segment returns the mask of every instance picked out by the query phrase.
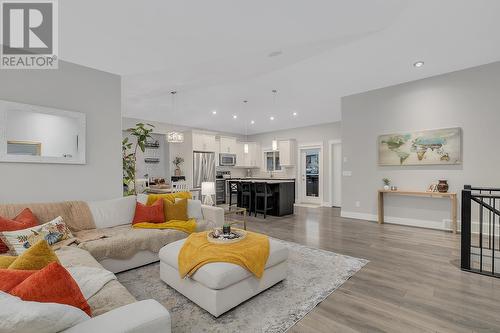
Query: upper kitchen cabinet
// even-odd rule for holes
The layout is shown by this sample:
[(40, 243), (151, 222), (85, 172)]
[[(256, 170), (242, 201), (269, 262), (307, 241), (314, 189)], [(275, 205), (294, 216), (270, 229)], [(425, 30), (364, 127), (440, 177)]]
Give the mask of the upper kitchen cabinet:
[(234, 137), (225, 137), (221, 136), (220, 139), (220, 153), (237, 154), (239, 149), (237, 139)]
[(211, 134), (202, 133), (196, 132), (192, 132), (193, 151), (211, 152), (215, 152), (218, 150), (217, 147), (217, 143), (215, 135)]
[[(238, 146), (237, 161), (236, 166), (242, 168), (259, 168), (261, 163), (261, 159), (260, 152), (261, 152), (260, 145), (254, 142), (245, 142), (241, 143), (238, 143), (239, 147)], [(245, 145), (248, 145), (248, 151), (245, 151)]]
[(288, 167), (295, 166), (296, 162), (296, 154), (297, 148), (296, 141), (292, 139), (288, 140), (279, 140), (278, 143), (279, 156), (280, 160), (280, 164), (281, 166)]

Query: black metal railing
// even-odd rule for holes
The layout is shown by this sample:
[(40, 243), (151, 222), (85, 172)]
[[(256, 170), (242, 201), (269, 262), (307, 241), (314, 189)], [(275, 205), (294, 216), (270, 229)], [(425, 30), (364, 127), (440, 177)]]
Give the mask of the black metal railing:
[(461, 235), (461, 269), (472, 272), (496, 277), (500, 277), (500, 200), (500, 188), (473, 187), (465, 184), (462, 194)]

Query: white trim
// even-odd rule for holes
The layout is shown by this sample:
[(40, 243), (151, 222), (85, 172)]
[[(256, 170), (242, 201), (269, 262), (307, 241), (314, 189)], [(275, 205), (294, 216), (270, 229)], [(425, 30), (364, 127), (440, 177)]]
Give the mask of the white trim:
[[(333, 183), (333, 149), (334, 145), (338, 144), (342, 144), (342, 140), (340, 139), (335, 139), (333, 140), (329, 140), (328, 142), (329, 156), (329, 184), (328, 182), (329, 196), (330, 200), (329, 203), (331, 204), (330, 207), (333, 207), (334, 202), (333, 191), (334, 190), (332, 185)], [(341, 174), (340, 173), (340, 178), (342, 181), (342, 170), (340, 170)], [(340, 207), (342, 203), (340, 199)], [(341, 162), (341, 167), (342, 165), (342, 160)], [(339, 157), (342, 159), (342, 156)], [(342, 150), (342, 145), (341, 147)]]
[[(451, 231), (451, 220), (447, 219), (440, 221), (436, 221), (416, 219), (396, 217), (388, 216), (384, 216), (384, 222), (388, 224), (393, 224), (416, 227), (448, 231)], [(362, 220), (378, 222), (378, 215), (376, 214), (353, 212), (341, 210), (341, 217)], [(458, 230), (460, 230), (460, 221), (458, 221)]]
[(298, 188), (297, 197), (299, 202), (302, 202), (303, 196), (302, 194), (304, 189), (302, 188), (303, 183), (301, 175), (302, 167), (301, 150), (310, 149), (320, 149), (319, 164), (320, 165), (319, 172), (319, 195), (317, 198), (317, 202), (303, 202), (306, 203), (316, 203), (322, 206), (324, 197), (323, 186), (324, 182), (323, 161), (324, 152), (323, 147), (323, 142), (311, 142), (309, 143), (303, 143), (297, 146), (297, 171), (296, 169), (297, 174)]

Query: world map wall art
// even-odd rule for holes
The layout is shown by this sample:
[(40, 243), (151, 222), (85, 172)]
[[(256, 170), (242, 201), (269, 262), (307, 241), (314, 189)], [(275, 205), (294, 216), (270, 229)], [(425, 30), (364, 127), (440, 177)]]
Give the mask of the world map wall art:
[(384, 166), (424, 165), (443, 164), (461, 164), (461, 128), (446, 128), (448, 129), (425, 130), (423, 131), (384, 135), (380, 135), (378, 139), (379, 159), (379, 165)]

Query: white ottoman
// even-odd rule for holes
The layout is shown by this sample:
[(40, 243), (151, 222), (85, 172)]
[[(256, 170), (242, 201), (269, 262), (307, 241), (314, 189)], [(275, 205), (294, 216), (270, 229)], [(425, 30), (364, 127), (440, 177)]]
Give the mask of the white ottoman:
[(262, 278), (258, 279), (250, 272), (238, 265), (230, 263), (211, 263), (203, 266), (190, 278), (181, 279), (178, 270), (178, 254), (186, 239), (184, 239), (165, 245), (159, 252), (160, 264), (160, 276), (162, 280), (195, 303), (213, 315), (217, 317), (243, 302), (286, 278), (288, 251), (287, 247), (278, 242), (270, 239), (270, 254)]

